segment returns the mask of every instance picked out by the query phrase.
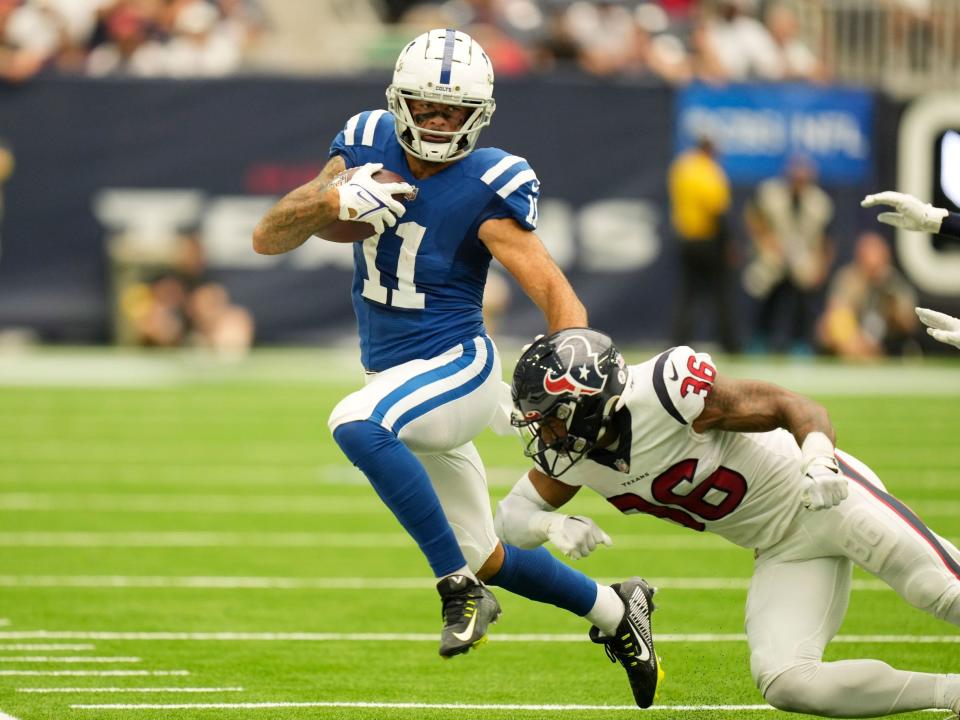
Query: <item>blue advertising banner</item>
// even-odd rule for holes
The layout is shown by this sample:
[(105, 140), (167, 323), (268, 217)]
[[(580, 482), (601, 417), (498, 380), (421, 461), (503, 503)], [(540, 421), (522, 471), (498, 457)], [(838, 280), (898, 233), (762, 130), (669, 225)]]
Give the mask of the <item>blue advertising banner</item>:
[(818, 168), (821, 181), (828, 183), (853, 184), (867, 182), (873, 177), (872, 150), (871, 146), (874, 100), (872, 94), (861, 90), (793, 84), (744, 84), (723, 87), (693, 85), (679, 92), (676, 105), (676, 144), (678, 151), (686, 149), (703, 137), (710, 138), (718, 148), (722, 163), (734, 184), (754, 183), (780, 173), (789, 157), (798, 154), (812, 159)]

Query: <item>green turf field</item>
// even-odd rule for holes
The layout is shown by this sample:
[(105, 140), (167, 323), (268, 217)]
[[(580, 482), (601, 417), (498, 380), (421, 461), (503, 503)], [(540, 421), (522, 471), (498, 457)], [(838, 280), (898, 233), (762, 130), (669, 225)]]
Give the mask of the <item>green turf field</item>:
[[(398, 718), (635, 718), (624, 673), (587, 640), (585, 622), (499, 591), (504, 613), (485, 648), (447, 662), (436, 655), (440, 607), (425, 561), (362, 479), (343, 460), (327, 434), (325, 417), (338, 399), (355, 386), (351, 362), (338, 353), (261, 353), (248, 362), (229, 366), (178, 356), (108, 357), (95, 353), (0, 359), (0, 720)], [(750, 678), (741, 618), (752, 561), (751, 553), (650, 517), (622, 517), (604, 501), (582, 493), (572, 507), (597, 519), (617, 543), (576, 566), (610, 582), (641, 573), (660, 586), (654, 626), (667, 675), (655, 717), (772, 718), (788, 716), (765, 708)], [(891, 489), (947, 538), (960, 539), (960, 361), (936, 364), (850, 369), (818, 364), (720, 365), (736, 375), (774, 378), (815, 395), (830, 408), (843, 447), (872, 465)], [(877, 657), (903, 668), (960, 672), (960, 633), (908, 607), (894, 594), (859, 572), (848, 617), (827, 658)], [(495, 498), (505, 493), (524, 467), (516, 442), (487, 434), (480, 442)], [(749, 706), (709, 710), (701, 706)]]

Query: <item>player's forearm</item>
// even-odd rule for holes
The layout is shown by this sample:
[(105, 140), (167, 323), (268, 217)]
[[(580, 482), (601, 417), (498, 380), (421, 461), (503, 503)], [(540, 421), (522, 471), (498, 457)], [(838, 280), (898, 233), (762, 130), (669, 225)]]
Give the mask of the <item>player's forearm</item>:
[(567, 280), (559, 270), (555, 274), (551, 275), (543, 287), (535, 289), (531, 296), (543, 313), (547, 323), (549, 333), (572, 327), (586, 327), (588, 323), (587, 311)]
[(783, 401), (783, 406), (782, 410), (783, 422), (782, 426), (790, 432), (801, 446), (810, 433), (819, 432), (826, 436), (835, 445), (835, 431), (831, 422), (826, 408), (820, 404), (804, 396), (784, 391), (787, 396)]
[(292, 192), (282, 199), (267, 212), (258, 224), (253, 234), (253, 247), (257, 253), (270, 255), (287, 252), (300, 246), (312, 235), (318, 232), (338, 218), (339, 204), (337, 191), (315, 181)]

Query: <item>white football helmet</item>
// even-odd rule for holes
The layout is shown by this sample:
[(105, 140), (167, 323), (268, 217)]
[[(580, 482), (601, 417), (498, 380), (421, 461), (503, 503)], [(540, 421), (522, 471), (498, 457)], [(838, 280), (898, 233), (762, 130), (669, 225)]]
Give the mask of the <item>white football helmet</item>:
[[(396, 64), (392, 82), (386, 92), (389, 109), (396, 118), (395, 126), (397, 138), (406, 151), (418, 158), (433, 162), (447, 162), (464, 157), (474, 149), (481, 130), (490, 123), (495, 107), (493, 96), (494, 74), (490, 60), (478, 43), (465, 33), (450, 29), (434, 29), (417, 37), (402, 50)], [(460, 129), (454, 132), (428, 131), (430, 135), (449, 137), (447, 143), (428, 142), (422, 139), (422, 131), (415, 123), (408, 105), (409, 100), (419, 100), (467, 107), (472, 110)]]

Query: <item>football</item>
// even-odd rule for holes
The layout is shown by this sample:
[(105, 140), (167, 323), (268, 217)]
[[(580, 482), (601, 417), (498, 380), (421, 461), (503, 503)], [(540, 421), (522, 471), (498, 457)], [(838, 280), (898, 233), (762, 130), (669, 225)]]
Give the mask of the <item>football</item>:
[[(353, 221), (336, 220), (325, 228), (318, 236), (325, 240), (341, 243), (350, 243), (360, 241), (375, 235), (374, 227), (369, 223)], [(384, 168), (373, 174), (373, 178), (380, 183), (408, 182), (405, 178), (394, 172)], [(346, 170), (335, 176), (331, 182), (329, 187), (335, 187), (348, 181), (359, 168), (354, 167)], [(415, 199), (417, 193), (407, 193), (392, 196), (398, 201), (411, 200)]]

